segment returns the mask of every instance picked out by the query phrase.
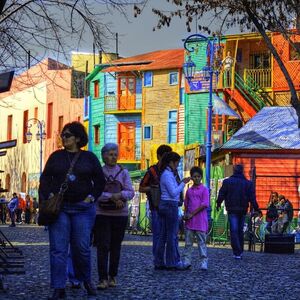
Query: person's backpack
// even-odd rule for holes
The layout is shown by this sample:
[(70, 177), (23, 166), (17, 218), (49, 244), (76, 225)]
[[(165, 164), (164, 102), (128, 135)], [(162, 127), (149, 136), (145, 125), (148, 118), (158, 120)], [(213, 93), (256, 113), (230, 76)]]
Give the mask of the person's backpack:
[(155, 182), (158, 184), (152, 185), (150, 187), (150, 199), (151, 203), (154, 208), (158, 208), (160, 202), (161, 194), (159, 180), (160, 182), (160, 178), (158, 169), (156, 165), (149, 167), (149, 171), (152, 178), (151, 177), (151, 182)]
[[(119, 165), (120, 169), (115, 176), (105, 176), (106, 182), (104, 190), (104, 192), (113, 193), (118, 193), (122, 191), (123, 189), (123, 187), (120, 181), (116, 179), (120, 173), (124, 170), (122, 166)], [(99, 201), (99, 204), (100, 208), (108, 210), (113, 210), (117, 209), (115, 202), (111, 201), (103, 202)]]

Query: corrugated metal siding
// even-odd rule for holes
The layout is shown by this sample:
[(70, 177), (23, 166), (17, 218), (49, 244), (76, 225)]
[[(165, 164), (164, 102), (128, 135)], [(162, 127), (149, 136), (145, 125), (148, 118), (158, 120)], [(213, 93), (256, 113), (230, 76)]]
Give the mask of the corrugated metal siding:
[[(92, 97), (91, 106), (91, 115), (89, 124), (90, 128), (90, 138), (89, 136), (90, 145), (89, 149), (100, 159), (101, 157), (100, 152), (101, 154), (101, 148), (103, 147), (104, 143), (104, 134), (105, 130), (104, 125), (104, 93), (105, 87), (104, 74), (100, 72), (93, 78), (93, 81), (98, 80), (99, 80), (99, 98), (95, 99), (94, 98), (94, 92), (93, 85), (91, 85), (91, 89), (90, 92)], [(100, 125), (100, 142), (97, 146), (94, 142), (95, 139), (94, 134), (94, 126), (96, 125)]]
[[(105, 79), (105, 89), (104, 94), (107, 95), (117, 95), (117, 81), (113, 76), (108, 73), (104, 73)], [(114, 73), (113, 75), (115, 75)]]
[(260, 208), (266, 208), (268, 203), (271, 191), (275, 191), (282, 194), (292, 202), (294, 208), (299, 208), (300, 199), (298, 189), (300, 185), (300, 155), (286, 155), (282, 154), (280, 155), (270, 155), (263, 157), (262, 155), (258, 156), (253, 155), (250, 157), (241, 157), (235, 154), (234, 163), (240, 163), (244, 164), (246, 177), (250, 178), (251, 171), (255, 166), (256, 170), (256, 195)]
[(118, 128), (117, 124), (120, 122), (136, 122), (135, 143), (136, 144), (135, 153), (136, 159), (140, 159), (141, 155), (141, 141), (142, 137), (141, 124), (141, 117), (139, 116), (131, 115), (133, 116), (109, 115), (105, 115), (105, 143), (117, 143), (118, 141)]
[(186, 112), (186, 120), (185, 144), (189, 144), (196, 143), (204, 144), (205, 140), (206, 126), (207, 111), (208, 99), (208, 93), (200, 93), (198, 94), (189, 94), (186, 98), (188, 103), (186, 107), (187, 111)]
[(178, 142), (180, 143), (184, 143), (184, 112), (184, 105), (180, 105), (179, 107), (178, 114)]

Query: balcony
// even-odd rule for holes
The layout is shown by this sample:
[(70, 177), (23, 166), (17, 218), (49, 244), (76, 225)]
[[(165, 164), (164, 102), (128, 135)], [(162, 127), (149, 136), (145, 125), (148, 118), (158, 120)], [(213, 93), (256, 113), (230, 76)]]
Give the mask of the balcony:
[(271, 69), (244, 69), (244, 81), (247, 82), (247, 78), (251, 77), (261, 88), (271, 88), (272, 86), (272, 80)]
[(120, 96), (112, 95), (108, 95), (104, 97), (104, 111), (105, 113), (116, 114), (123, 114), (134, 113), (132, 114), (142, 113), (142, 106), (141, 95), (133, 95), (129, 97), (125, 98)]

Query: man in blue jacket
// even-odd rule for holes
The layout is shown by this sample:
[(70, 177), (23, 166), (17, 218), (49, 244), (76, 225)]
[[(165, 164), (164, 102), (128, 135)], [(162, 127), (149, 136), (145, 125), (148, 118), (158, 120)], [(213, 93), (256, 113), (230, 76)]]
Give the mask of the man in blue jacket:
[(16, 193), (13, 193), (13, 197), (9, 202), (7, 205), (9, 210), (9, 214), (11, 219), (11, 225), (9, 225), (9, 227), (13, 227), (17, 226), (15, 224), (15, 211), (18, 206), (18, 198)]
[(248, 208), (249, 202), (256, 212), (259, 209), (256, 200), (254, 188), (253, 183), (245, 178), (243, 165), (234, 165), (233, 170), (233, 175), (228, 178), (224, 180), (218, 196), (217, 203), (217, 210), (219, 210), (223, 201), (225, 201), (225, 206), (228, 213), (228, 218), (230, 225), (230, 231), (231, 245), (235, 259), (241, 259), (243, 251), (244, 243), (244, 236), (243, 229), (245, 218)]

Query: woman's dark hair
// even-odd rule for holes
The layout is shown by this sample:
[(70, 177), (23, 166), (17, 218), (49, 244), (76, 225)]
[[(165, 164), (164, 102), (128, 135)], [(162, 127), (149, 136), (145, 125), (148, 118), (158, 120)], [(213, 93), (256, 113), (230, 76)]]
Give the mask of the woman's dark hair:
[(74, 122), (68, 123), (63, 127), (62, 132), (65, 132), (66, 130), (70, 131), (70, 133), (74, 134), (75, 137), (80, 139), (80, 141), (76, 143), (78, 147), (81, 148), (87, 145), (88, 141), (88, 136), (85, 128), (82, 123), (75, 121)]
[(172, 150), (172, 148), (168, 145), (163, 144), (161, 145), (157, 148), (156, 154), (157, 152), (157, 156), (158, 156), (162, 157), (165, 153), (173, 151)]
[(181, 158), (179, 154), (175, 152), (171, 151), (172, 152), (166, 152), (163, 156), (161, 162), (161, 166), (160, 170), (163, 171), (169, 164), (169, 163), (173, 161), (174, 162), (180, 161)]
[(200, 167), (196, 166), (195, 166), (191, 168), (190, 172), (190, 176), (193, 176), (195, 172), (196, 173), (198, 173), (202, 176), (200, 177), (203, 178), (203, 171)]

